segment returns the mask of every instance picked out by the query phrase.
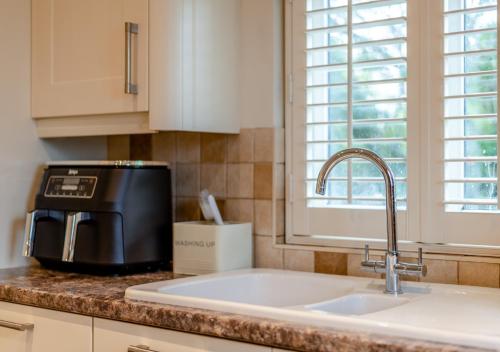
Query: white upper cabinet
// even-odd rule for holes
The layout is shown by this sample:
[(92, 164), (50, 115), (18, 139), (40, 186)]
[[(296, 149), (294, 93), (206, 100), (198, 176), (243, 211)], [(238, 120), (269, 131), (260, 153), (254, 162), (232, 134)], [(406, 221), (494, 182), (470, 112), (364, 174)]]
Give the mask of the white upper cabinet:
[[(32, 78), (33, 82), (32, 111), (33, 117), (51, 117), (136, 112), (148, 110), (148, 0), (33, 0), (32, 5)], [(136, 23), (137, 33), (131, 33), (130, 60), (133, 81), (137, 86), (137, 94), (126, 94), (125, 89), (127, 52), (126, 47), (126, 23)]]
[(150, 106), (151, 128), (159, 130), (181, 130), (207, 132), (223, 132), (232, 133), (239, 132), (240, 125), (238, 109), (239, 83), (239, 24), (240, 0), (150, 0)]
[[(39, 137), (52, 137), (145, 133), (161, 130), (173, 130), (238, 133), (240, 127), (238, 109), (238, 69), (240, 0), (32, 0), (32, 115), (36, 122)], [(133, 88), (126, 93), (126, 87)]]

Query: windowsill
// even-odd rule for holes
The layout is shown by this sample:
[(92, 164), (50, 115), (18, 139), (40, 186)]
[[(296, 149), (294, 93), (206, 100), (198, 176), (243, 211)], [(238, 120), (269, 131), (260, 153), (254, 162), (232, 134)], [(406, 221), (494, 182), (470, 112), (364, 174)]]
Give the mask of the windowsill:
[[(456, 260), (470, 262), (495, 263), (500, 263), (500, 248), (484, 246), (447, 244), (424, 244), (405, 241), (398, 242), (401, 255), (405, 257), (417, 258), (417, 251), (420, 246), (424, 251), (424, 258), (439, 260)], [(352, 254), (364, 254), (364, 242), (359, 241), (359, 246), (355, 245), (350, 246), (342, 245), (327, 245), (296, 243), (286, 243), (282, 244), (276, 243), (276, 239), (273, 235), (273, 246), (280, 249), (330, 252)], [(370, 252), (374, 255), (384, 255), (386, 251), (385, 248), (385, 240), (377, 240), (370, 242)]]

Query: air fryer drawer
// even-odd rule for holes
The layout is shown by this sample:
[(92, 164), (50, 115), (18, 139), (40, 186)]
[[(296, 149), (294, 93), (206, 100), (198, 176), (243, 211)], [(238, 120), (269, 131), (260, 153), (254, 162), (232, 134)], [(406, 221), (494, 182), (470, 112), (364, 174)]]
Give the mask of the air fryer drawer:
[(34, 242), (34, 256), (38, 258), (60, 260), (62, 255), (65, 233), (65, 212), (61, 211), (49, 211), (48, 216), (39, 218), (36, 224), (36, 236)]
[(124, 263), (123, 250), (123, 234), (122, 215), (115, 213), (91, 213), (91, 219), (81, 222), (77, 230), (75, 249), (74, 262), (83, 264), (112, 265), (120, 265)]

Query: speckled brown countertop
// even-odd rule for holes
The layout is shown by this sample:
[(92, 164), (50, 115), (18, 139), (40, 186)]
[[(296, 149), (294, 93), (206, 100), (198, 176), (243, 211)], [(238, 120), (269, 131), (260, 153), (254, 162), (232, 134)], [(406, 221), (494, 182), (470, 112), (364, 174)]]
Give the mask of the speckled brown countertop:
[(335, 329), (321, 328), (212, 311), (124, 300), (125, 288), (133, 285), (176, 278), (172, 272), (163, 272), (117, 277), (100, 277), (51, 271), (36, 267), (0, 270), (0, 300), (50, 309), (182, 331), (299, 351), (399, 351), (438, 351), (442, 352), (461, 351), (485, 351), (456, 346), (446, 345), (358, 332), (343, 331)]

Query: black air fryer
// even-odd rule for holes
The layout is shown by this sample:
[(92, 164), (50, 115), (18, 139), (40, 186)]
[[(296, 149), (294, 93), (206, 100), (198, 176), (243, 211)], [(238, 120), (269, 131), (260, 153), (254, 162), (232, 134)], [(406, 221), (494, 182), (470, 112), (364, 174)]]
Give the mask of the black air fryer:
[(171, 177), (168, 165), (154, 162), (124, 161), (112, 162), (62, 162), (49, 164), (45, 170), (40, 189), (36, 197), (35, 209), (27, 214), (26, 233), (24, 245), (24, 255), (34, 257), (45, 267), (62, 270), (98, 274), (125, 274), (134, 272), (155, 270), (161, 268), (171, 268), (172, 258), (172, 215)]

